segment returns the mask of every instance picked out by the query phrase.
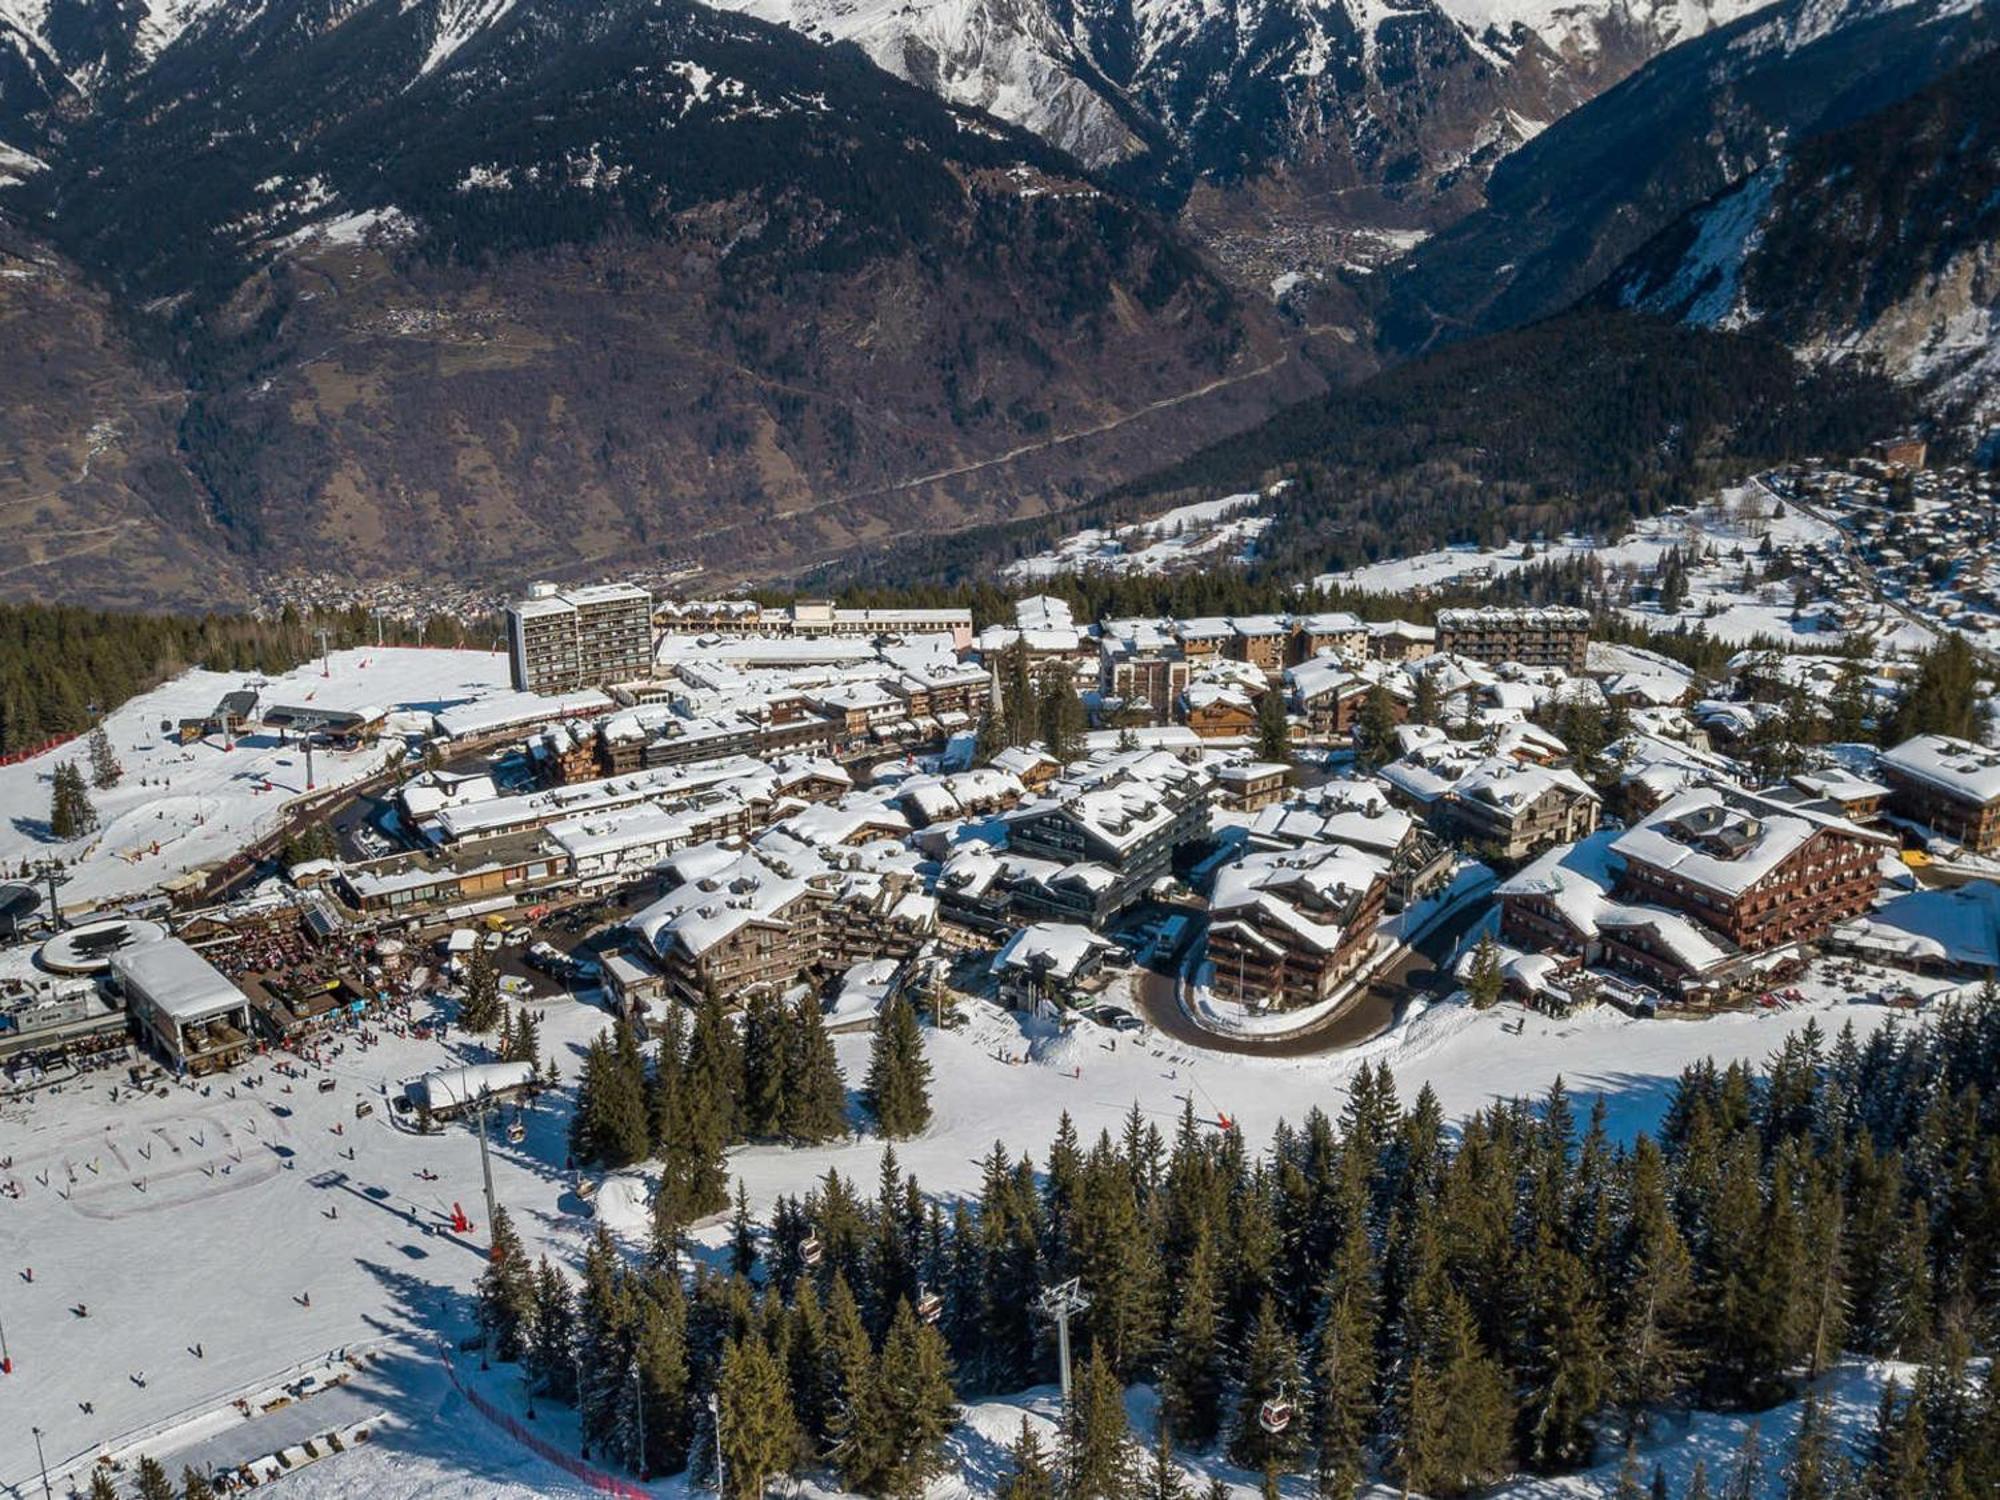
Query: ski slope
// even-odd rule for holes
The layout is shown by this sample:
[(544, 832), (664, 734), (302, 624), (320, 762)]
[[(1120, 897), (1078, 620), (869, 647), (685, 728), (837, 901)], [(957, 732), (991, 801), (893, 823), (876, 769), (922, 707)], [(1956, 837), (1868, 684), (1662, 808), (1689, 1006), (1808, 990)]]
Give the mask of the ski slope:
[[(209, 714), (225, 693), (255, 685), (262, 704), (355, 710), (369, 707), (390, 710), (389, 729), (428, 732), (432, 715), (446, 708), (511, 695), (506, 657), (498, 652), (394, 648), (333, 652), (323, 669), (318, 659), (278, 676), (193, 669), (117, 708), (103, 720), (124, 774), (118, 786), (90, 792), (101, 826), (83, 839), (55, 841), (47, 828), (55, 768), (74, 759), (89, 774), (88, 742), (82, 737), (27, 761), (0, 767), (0, 868), (16, 869), (23, 860), (61, 859), (72, 867), (59, 896), (66, 908), (141, 894), (190, 869), (223, 861), (281, 823), (285, 804), (307, 791), (303, 748), (262, 730), (237, 737), (229, 750), (217, 736), (184, 746), (161, 725)], [(401, 740), (387, 737), (381, 745), (350, 752), (315, 748), (313, 771), (320, 790), (359, 781), (404, 753)]]
[[(35, 1474), (30, 1425), (42, 1427), (51, 1464), (60, 1470), (153, 1431), (146, 1447), (164, 1458), (235, 1426), (227, 1402), (347, 1346), (379, 1345), (389, 1352), (357, 1387), (380, 1401), (379, 1444), (330, 1459), (284, 1482), (302, 1496), (501, 1496), (572, 1493), (573, 1484), (473, 1418), (442, 1380), (431, 1335), (462, 1336), (484, 1243), (477, 1140), (465, 1127), (422, 1138), (390, 1126), (381, 1093), (422, 1070), (481, 1058), (478, 1046), (385, 1035), (375, 1048), (348, 1047), (286, 1092), (275, 1070), (254, 1090), (228, 1080), (112, 1101), (109, 1078), (0, 1108), (0, 1150), (22, 1195), (0, 1198), (0, 1314), (17, 1371), (0, 1386), (0, 1485), (20, 1486)], [(1506, 1006), (1481, 1014), (1450, 1003), (1429, 1008), (1365, 1047), (1330, 1057), (1283, 1062), (1186, 1051), (1155, 1036), (1029, 1033), (1019, 1017), (976, 1004), (961, 1031), (927, 1035), (937, 1119), (923, 1137), (896, 1145), (900, 1161), (934, 1194), (976, 1192), (980, 1157), (995, 1141), (1040, 1156), (1065, 1109), (1086, 1139), (1117, 1127), (1133, 1101), (1169, 1130), (1189, 1095), (1205, 1121), (1227, 1110), (1260, 1148), (1280, 1119), (1341, 1107), (1346, 1082), (1363, 1061), (1390, 1063), (1407, 1104), (1429, 1082), (1452, 1117), (1565, 1077), (1582, 1118), (1600, 1094), (1621, 1137), (1656, 1123), (1678, 1070), (1699, 1056), (1760, 1061), (1810, 1018), (1828, 1029), (1910, 1023), (1902, 1014), (1844, 1002), (1828, 984), (1807, 982), (1810, 1005), (1702, 1020), (1635, 1022), (1608, 1011), (1557, 1023)], [(563, 1170), (570, 1091), (582, 1049), (608, 1019), (594, 1004), (550, 998), (542, 1034), (566, 1081), (531, 1114), (523, 1144), (493, 1143), (495, 1187), (530, 1249), (574, 1266), (592, 1223)], [(779, 1193), (801, 1194), (830, 1168), (872, 1182), (882, 1142), (866, 1136), (828, 1149), (743, 1148), (730, 1158), (761, 1218)], [(643, 1170), (631, 1193), (603, 1192), (605, 1218), (637, 1247), (645, 1231)], [(848, 1079), (859, 1080), (869, 1040), (860, 1035), (836, 1040)], [(491, 1372), (496, 1400), (519, 1402), (513, 1372)], [(466, 1237), (448, 1230), (454, 1202), (482, 1226)], [(972, 1489), (983, 1493), (995, 1475), (968, 1455)], [(702, 1253), (721, 1258), (723, 1228), (714, 1228)], [(564, 1414), (543, 1412), (539, 1431), (558, 1433)], [(370, 1119), (353, 1118), (358, 1098), (375, 1102)]]

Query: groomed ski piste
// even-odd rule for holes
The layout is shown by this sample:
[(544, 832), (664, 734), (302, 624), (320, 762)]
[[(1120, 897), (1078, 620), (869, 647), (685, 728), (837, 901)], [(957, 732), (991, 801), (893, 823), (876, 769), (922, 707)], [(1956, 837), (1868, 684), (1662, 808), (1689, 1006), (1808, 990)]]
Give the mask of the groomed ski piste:
[[(54, 1474), (85, 1476), (100, 1454), (233, 1464), (289, 1452), (279, 1494), (342, 1500), (590, 1494), (589, 1486), (534, 1454), (455, 1389), (442, 1351), (473, 1331), (470, 1295), (485, 1248), (478, 1140), (463, 1123), (423, 1136), (391, 1125), (384, 1095), (424, 1070), (484, 1059), (481, 1044), (384, 1032), (365, 1050), (352, 1037), (320, 1066), (277, 1052), (235, 1076), (137, 1094), (104, 1076), (0, 1111), (0, 1150), (19, 1195), (0, 1197), (0, 1312), (14, 1373), (0, 1377), (0, 1494), (40, 1495), (34, 1426)], [(927, 1036), (937, 1117), (921, 1138), (897, 1143), (898, 1158), (933, 1194), (977, 1193), (980, 1158), (996, 1140), (1040, 1159), (1064, 1109), (1086, 1139), (1118, 1126), (1134, 1102), (1169, 1132), (1190, 1096), (1201, 1119), (1233, 1116), (1255, 1149), (1314, 1105), (1336, 1113), (1361, 1063), (1388, 1062), (1407, 1105), (1428, 1082), (1451, 1117), (1545, 1088), (1561, 1073), (1582, 1117), (1601, 1094), (1618, 1137), (1655, 1125), (1681, 1067), (1701, 1057), (1759, 1062), (1809, 1020), (1826, 1030), (1915, 1024), (1907, 1014), (1848, 1002), (1830, 983), (1807, 980), (1802, 1004), (1695, 1021), (1635, 1022), (1608, 1010), (1557, 1022), (1506, 1005), (1481, 1014), (1451, 1001), (1411, 1012), (1392, 1032), (1349, 1052), (1291, 1062), (1195, 1052), (1156, 1036), (1057, 1035), (1011, 1013), (973, 1005), (968, 1025)], [(495, 1189), (530, 1249), (575, 1267), (595, 1220), (562, 1166), (580, 1053), (610, 1017), (589, 995), (548, 1000), (541, 1040), (565, 1078), (528, 1113), (523, 1142), (492, 1139)], [(864, 1130), (848, 1144), (813, 1149), (739, 1148), (729, 1159), (760, 1219), (778, 1194), (801, 1194), (830, 1168), (872, 1182), (884, 1143)], [(1056, 1394), (1043, 1388), (968, 1406), (938, 1497), (990, 1493), (1023, 1412), (1052, 1423)], [(1641, 1455), (1683, 1477), (1697, 1454), (1726, 1469), (1747, 1419), (1700, 1416)], [(635, 1254), (644, 1246), (649, 1178), (638, 1168), (604, 1184), (594, 1209)], [(457, 1378), (525, 1424), (528, 1405), (518, 1371), (456, 1356)], [(1842, 1424), (1866, 1423), (1881, 1372), (1846, 1366), (1828, 1381)], [(1587, 1476), (1522, 1484), (1522, 1495), (1608, 1494), (1616, 1463)], [(574, 1414), (544, 1405), (528, 1428), (558, 1451), (575, 1452)], [(1795, 1411), (1762, 1416), (1767, 1474), (1774, 1475)], [(1187, 1468), (1254, 1494), (1257, 1477), (1185, 1454)], [(867, 1037), (836, 1042), (851, 1087), (865, 1070)], [(1131, 1394), (1136, 1436), (1150, 1438), (1150, 1393)], [(725, 1230), (715, 1227), (701, 1248), (720, 1263)], [(651, 1487), (664, 1496), (687, 1488), (680, 1477)]]
[(506, 657), (498, 652), (389, 647), (337, 651), (278, 675), (191, 670), (113, 710), (103, 722), (124, 774), (115, 788), (89, 791), (100, 825), (86, 836), (67, 842), (52, 841), (48, 829), (54, 770), (61, 762), (75, 760), (88, 771), (87, 743), (81, 738), (0, 770), (0, 868), (56, 857), (70, 867), (61, 898), (67, 908), (139, 895), (186, 871), (221, 862), (280, 825), (286, 804), (308, 793), (303, 746), (260, 728), (226, 741), (216, 734), (184, 746), (161, 725), (208, 715), (226, 693), (254, 685), (263, 703), (333, 711), (384, 710), (388, 731), (380, 744), (347, 752), (320, 745), (313, 752), (314, 790), (325, 791), (360, 781), (405, 753), (401, 732), (428, 734), (436, 715), (513, 699)]

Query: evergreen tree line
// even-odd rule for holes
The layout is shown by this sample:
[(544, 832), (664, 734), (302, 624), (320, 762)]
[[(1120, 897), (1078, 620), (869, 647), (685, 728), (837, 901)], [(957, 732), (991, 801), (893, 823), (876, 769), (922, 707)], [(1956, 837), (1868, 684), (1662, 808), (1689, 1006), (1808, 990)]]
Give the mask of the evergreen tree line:
[(997, 666), (1001, 687), (1001, 708), (982, 718), (977, 753), (983, 762), (1003, 748), (1023, 746), (1039, 742), (1064, 763), (1080, 755), (1090, 723), (1088, 712), (1076, 688), (1074, 674), (1063, 662), (1047, 666), (1038, 674), (1032, 671), (1026, 646), (1018, 640), (1004, 650)]
[[(885, 1152), (872, 1199), (833, 1171), (801, 1199), (780, 1198), (761, 1236), (739, 1203), (731, 1277), (697, 1275), (689, 1306), (734, 1309), (709, 1315), (708, 1354), (689, 1350), (686, 1390), (708, 1389), (719, 1350), (754, 1333), (781, 1376), (768, 1384), (772, 1429), (809, 1435), (788, 1462), (843, 1462), (840, 1416), (858, 1397), (824, 1384), (815, 1327), (853, 1317), (880, 1355), (917, 1308), (956, 1394), (1011, 1392), (1055, 1377), (1049, 1331), (1032, 1310), (1034, 1288), (1077, 1276), (1092, 1301), (1074, 1325), (1081, 1373), (1060, 1456), (1092, 1467), (1069, 1494), (1150, 1494), (1149, 1469), (1125, 1439), (1119, 1386), (1155, 1382), (1171, 1441), (1276, 1476), (1305, 1474), (1320, 1495), (1351, 1495), (1370, 1474), (1431, 1495), (1463, 1495), (1517, 1470), (1564, 1473), (1632, 1442), (1666, 1414), (1690, 1405), (1757, 1410), (1796, 1395), (1846, 1353), (1917, 1362), (1922, 1375), (1889, 1395), (1876, 1438), (1853, 1453), (1823, 1440), (1795, 1496), (1989, 1494), (2000, 1484), (2000, 1388), (1980, 1374), (1993, 1337), (1991, 1289), (2000, 1258), (2000, 1009), (1989, 996), (1924, 1028), (1826, 1037), (1810, 1024), (1757, 1070), (1700, 1063), (1681, 1074), (1657, 1132), (1614, 1143), (1601, 1104), (1581, 1123), (1560, 1081), (1539, 1102), (1496, 1105), (1469, 1118), (1454, 1137), (1428, 1087), (1405, 1109), (1386, 1065), (1360, 1071), (1337, 1121), (1317, 1109), (1254, 1155), (1238, 1130), (1206, 1130), (1189, 1106), (1168, 1135), (1135, 1107), (1121, 1132), (1085, 1145), (1066, 1116), (1040, 1165), (994, 1146), (976, 1199), (934, 1199)], [(892, 1465), (841, 1474), (867, 1493), (901, 1493)], [(679, 1239), (657, 1225), (652, 1264), (671, 1266)], [(1272, 1402), (1292, 1416), (1272, 1431)]]
[[(655, 1158), (662, 1168), (653, 1207), (656, 1236), (672, 1244), (689, 1223), (728, 1207), (724, 1152), (733, 1145), (752, 1141), (812, 1145), (842, 1138), (850, 1132), (846, 1087), (817, 999), (809, 989), (790, 1002), (762, 992), (747, 1000), (740, 1030), (719, 997), (711, 994), (693, 1009), (691, 1024), (682, 1005), (671, 1005), (650, 1067), (633, 1030), (622, 1020), (592, 1043), (584, 1058), (569, 1142), (575, 1161), (612, 1169)], [(862, 1099), (884, 1136), (898, 1138), (919, 1133), (930, 1121), (929, 1070), (915, 1013), (900, 992), (888, 998), (878, 1019)]]
[[(376, 619), (359, 606), (345, 611), (303, 614), (288, 606), (275, 615), (164, 615), (92, 610), (72, 605), (0, 604), (0, 754), (8, 754), (60, 735), (81, 733), (95, 718), (189, 667), (198, 665), (222, 672), (281, 673), (310, 659), (319, 652), (319, 629), (326, 628), (332, 648), (374, 644), (377, 633)], [(500, 634), (494, 621), (465, 622), (441, 614), (417, 626), (385, 619), (381, 632), (388, 643), (450, 646), (491, 643)]]

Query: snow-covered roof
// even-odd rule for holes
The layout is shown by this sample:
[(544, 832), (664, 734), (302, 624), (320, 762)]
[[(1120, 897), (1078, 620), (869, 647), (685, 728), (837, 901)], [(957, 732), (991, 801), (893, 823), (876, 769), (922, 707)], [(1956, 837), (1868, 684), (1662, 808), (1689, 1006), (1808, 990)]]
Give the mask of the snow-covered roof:
[(1921, 890), (1891, 899), (1875, 911), (1838, 927), (1836, 935), (1856, 946), (1910, 958), (1930, 959), (1982, 969), (2000, 968), (2000, 885), (1988, 879), (1949, 889)]
[(426, 1074), (409, 1086), (406, 1092), (433, 1112), (471, 1104), (488, 1094), (496, 1095), (528, 1087), (535, 1081), (533, 1064), (523, 1061), (470, 1065)]
[(1823, 828), (1880, 843), (1882, 838), (1845, 821), (1707, 786), (1684, 790), (1620, 835), (1613, 846), (1623, 858), (1663, 870), (1704, 889), (1733, 898), (1744, 893), (1773, 872)]
[(1385, 874), (1386, 864), (1380, 857), (1337, 846), (1310, 846), (1296, 850), (1264, 851), (1249, 854), (1218, 871), (1210, 908), (1215, 920), (1226, 923), (1255, 909), (1277, 923), (1310, 948), (1327, 953), (1339, 947), (1348, 937), (1348, 924), (1357, 906), (1373, 884)]
[(246, 997), (238, 987), (185, 942), (173, 936), (119, 950), (110, 958), (110, 970), (125, 988), (143, 995), (155, 1008), (182, 1024), (196, 1021), (245, 1005)]
[(1617, 834), (1606, 829), (1572, 845), (1548, 851), (1496, 888), (1498, 898), (1532, 896), (1548, 900), (1582, 938), (1596, 937), (1603, 928), (1644, 928), (1685, 968), (1699, 974), (1736, 956), (1735, 948), (1683, 914), (1656, 906), (1615, 901), (1610, 895), (1616, 876), (1612, 857), (1617, 849)]
[(1880, 763), (1952, 796), (1982, 804), (2000, 799), (2000, 751), (1949, 736), (1928, 734), (1911, 738), (1881, 754)]
[(1035, 974), (1066, 981), (1077, 977), (1094, 956), (1115, 946), (1084, 926), (1054, 922), (1038, 922), (1014, 933), (992, 961), (991, 972), (997, 975), (1012, 972)]

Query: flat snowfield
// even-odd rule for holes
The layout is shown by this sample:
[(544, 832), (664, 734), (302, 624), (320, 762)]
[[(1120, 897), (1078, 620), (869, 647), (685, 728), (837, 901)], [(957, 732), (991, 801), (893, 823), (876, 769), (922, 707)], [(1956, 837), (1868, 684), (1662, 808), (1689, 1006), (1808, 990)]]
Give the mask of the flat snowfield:
[[(494, 1497), (568, 1491), (572, 1483), (523, 1453), (451, 1394), (424, 1333), (461, 1337), (486, 1241), (476, 1136), (462, 1125), (422, 1138), (391, 1126), (382, 1092), (425, 1069), (481, 1058), (477, 1048), (387, 1035), (290, 1081), (268, 1066), (260, 1088), (233, 1077), (113, 1103), (108, 1074), (0, 1112), (0, 1177), (21, 1185), (19, 1197), (0, 1197), (0, 1313), (16, 1372), (0, 1379), (0, 1486), (38, 1485), (30, 1425), (42, 1427), (51, 1465), (60, 1468), (159, 1431), (146, 1445), (168, 1456), (233, 1423), (227, 1404), (335, 1351), (388, 1340), (384, 1375), (356, 1383), (387, 1415), (371, 1452), (336, 1457), (290, 1481), (302, 1495)], [(1883, 1009), (1838, 1003), (1828, 988), (1807, 986), (1809, 1004), (1696, 1022), (1634, 1022), (1609, 1012), (1557, 1023), (1507, 1007), (1482, 1014), (1445, 1004), (1352, 1053), (1286, 1063), (1188, 1052), (1152, 1035), (1117, 1038), (1087, 1026), (1066, 1037), (1028, 1035), (1015, 1016), (974, 1005), (962, 1030), (928, 1036), (937, 1117), (924, 1137), (897, 1145), (899, 1159), (933, 1194), (977, 1191), (980, 1158), (997, 1141), (1040, 1158), (1065, 1109), (1087, 1139), (1118, 1125), (1133, 1102), (1169, 1133), (1190, 1093), (1202, 1121), (1231, 1114), (1260, 1149), (1281, 1117), (1297, 1120), (1314, 1104), (1336, 1114), (1361, 1062), (1388, 1061), (1407, 1105), (1427, 1081), (1453, 1117), (1523, 1093), (1539, 1094), (1561, 1070), (1583, 1117), (1600, 1094), (1620, 1136), (1654, 1124), (1680, 1068), (1696, 1058), (1761, 1060), (1811, 1018), (1827, 1030), (1895, 1023)], [(574, 1264), (593, 1223), (563, 1168), (568, 1114), (582, 1047), (607, 1021), (594, 1004), (548, 999), (542, 1041), (563, 1071), (564, 1086), (529, 1114), (524, 1143), (493, 1142), (495, 1188), (531, 1250)], [(832, 1167), (872, 1187), (882, 1142), (865, 1136), (835, 1149), (742, 1148), (731, 1157), (760, 1219), (779, 1193), (801, 1194)], [(645, 1234), (646, 1173), (607, 1183), (599, 1199), (606, 1221), (636, 1246)], [(850, 1086), (865, 1068), (867, 1037), (837, 1041)], [(449, 1230), (454, 1202), (476, 1221), (468, 1236)], [(513, 1372), (494, 1372), (495, 1395), (516, 1391)], [(542, 1430), (560, 1435), (566, 1413), (543, 1412)], [(467, 1476), (465, 1452), (485, 1455)]]
[[(65, 907), (142, 894), (186, 870), (224, 860), (279, 824), (286, 804), (307, 790), (303, 745), (260, 729), (237, 738), (229, 750), (219, 736), (183, 746), (174, 730), (181, 719), (208, 716), (225, 693), (254, 685), (262, 706), (387, 710), (390, 730), (428, 731), (432, 715), (446, 708), (511, 694), (506, 657), (494, 652), (391, 648), (333, 652), (324, 670), (317, 660), (278, 676), (191, 670), (111, 712), (104, 724), (124, 774), (115, 788), (89, 791), (101, 825), (82, 839), (55, 842), (47, 827), (56, 765), (74, 758), (89, 776), (88, 742), (82, 738), (0, 770), (0, 867), (54, 857), (73, 864), (73, 878), (60, 892)], [(404, 752), (400, 739), (351, 753), (315, 748), (313, 771), (318, 789), (357, 782)]]

